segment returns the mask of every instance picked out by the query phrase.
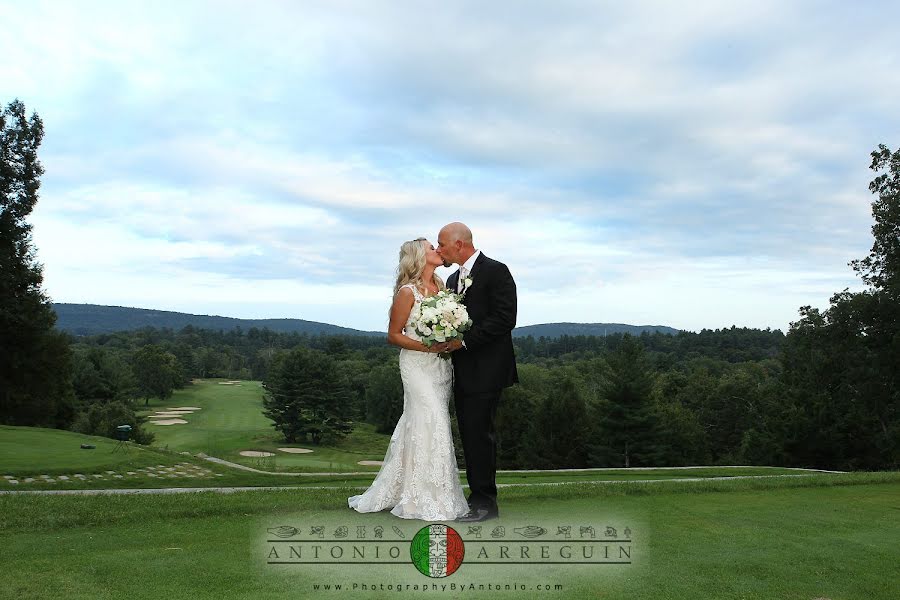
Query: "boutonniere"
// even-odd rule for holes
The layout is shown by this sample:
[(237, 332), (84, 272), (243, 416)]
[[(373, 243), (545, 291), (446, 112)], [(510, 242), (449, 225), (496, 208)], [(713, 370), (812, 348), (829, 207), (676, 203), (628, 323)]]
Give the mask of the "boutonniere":
[(468, 276), (462, 280), (462, 288), (460, 294), (464, 295), (471, 286), (473, 282), (472, 277)]

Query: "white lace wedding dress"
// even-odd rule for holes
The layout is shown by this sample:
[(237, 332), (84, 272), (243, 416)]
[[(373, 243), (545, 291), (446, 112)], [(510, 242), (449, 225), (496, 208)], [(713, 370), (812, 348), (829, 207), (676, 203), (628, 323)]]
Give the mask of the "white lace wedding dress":
[[(397, 517), (430, 521), (453, 520), (469, 511), (459, 478), (450, 424), (449, 401), (453, 386), (453, 369), (451, 361), (440, 358), (438, 354), (401, 349), (399, 363), (404, 392), (403, 412), (394, 430), (381, 468), (372, 484), (364, 493), (348, 498), (349, 507), (361, 512), (376, 512), (391, 508), (391, 513)], [(409, 337), (420, 340), (413, 328), (423, 296), (413, 284), (408, 284), (416, 297), (404, 332)]]

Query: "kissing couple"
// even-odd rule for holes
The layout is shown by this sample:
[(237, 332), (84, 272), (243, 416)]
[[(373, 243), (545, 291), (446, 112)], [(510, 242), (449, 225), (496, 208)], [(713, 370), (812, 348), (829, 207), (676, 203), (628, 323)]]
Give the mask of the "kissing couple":
[[(511, 333), (516, 323), (517, 302), (515, 281), (506, 265), (490, 258), (474, 247), (471, 229), (458, 221), (444, 226), (439, 233), (436, 247), (423, 237), (401, 245), (387, 340), (400, 348), (399, 363), (404, 395), (403, 411), (392, 434), (383, 463), (371, 486), (364, 493), (348, 498), (349, 507), (363, 513), (387, 510), (399, 518), (437, 521), (479, 522), (500, 516), (497, 503), (495, 417), (502, 390), (518, 381)], [(426, 346), (415, 328), (421, 302), (444, 291), (459, 293), (472, 324), (462, 338)], [(450, 423), (449, 402), (453, 394), (458, 426), (463, 446), (469, 494), (467, 499), (460, 483)], [(435, 272), (436, 267), (458, 264), (460, 268), (449, 276), (446, 286)], [(451, 361), (441, 357), (449, 352)]]

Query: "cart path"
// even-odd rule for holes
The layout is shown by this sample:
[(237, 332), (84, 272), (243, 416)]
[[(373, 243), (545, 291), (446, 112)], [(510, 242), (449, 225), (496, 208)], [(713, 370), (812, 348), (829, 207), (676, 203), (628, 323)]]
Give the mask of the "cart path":
[[(70, 490), (16, 490), (0, 491), (0, 495), (7, 494), (17, 495), (26, 494), (61, 495), (88, 495), (171, 494), (206, 492), (229, 493), (253, 491), (302, 490), (365, 490), (369, 486), (246, 486), (244, 487), (188, 487), (166, 488), (108, 489)], [(497, 488), (579, 485), (611, 485), (627, 483), (685, 482), (749, 479), (814, 477), (815, 473), (800, 474), (733, 476), (627, 480), (526, 483), (497, 484)], [(844, 473), (840, 471), (824, 471), (830, 473)]]
[[(618, 467), (596, 468), (513, 470), (497, 470), (497, 474), (566, 473), (601, 471), (630, 471), (653, 470), (678, 470), (708, 468), (722, 469), (739, 468), (761, 468), (782, 469), (787, 467), (744, 465), (712, 466), (701, 465), (697, 466), (655, 467)], [(260, 470), (249, 466), (198, 453), (197, 457), (221, 465), (260, 474), (294, 477), (305, 477), (367, 475), (374, 475), (378, 472), (374, 470), (361, 472), (274, 472)], [(834, 471), (818, 469), (796, 468), (790, 468), (791, 470), (811, 472), (830, 473), (844, 473), (844, 471)], [(464, 473), (465, 469), (459, 469), (459, 473)]]

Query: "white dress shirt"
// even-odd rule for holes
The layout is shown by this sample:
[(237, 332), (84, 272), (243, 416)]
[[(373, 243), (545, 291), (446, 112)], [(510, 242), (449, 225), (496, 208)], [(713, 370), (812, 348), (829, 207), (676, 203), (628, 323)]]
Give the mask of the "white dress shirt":
[[(457, 293), (461, 292), (464, 279), (469, 276), (476, 260), (480, 254), (480, 250), (476, 250), (474, 254), (460, 267), (460, 271), (457, 283)], [(462, 347), (466, 348), (465, 341), (462, 341)]]
[(457, 287), (457, 292), (460, 292), (462, 288), (462, 283), (464, 279), (470, 275), (475, 262), (480, 254), (480, 250), (476, 250), (473, 254), (460, 268), (460, 274), (458, 278)]

